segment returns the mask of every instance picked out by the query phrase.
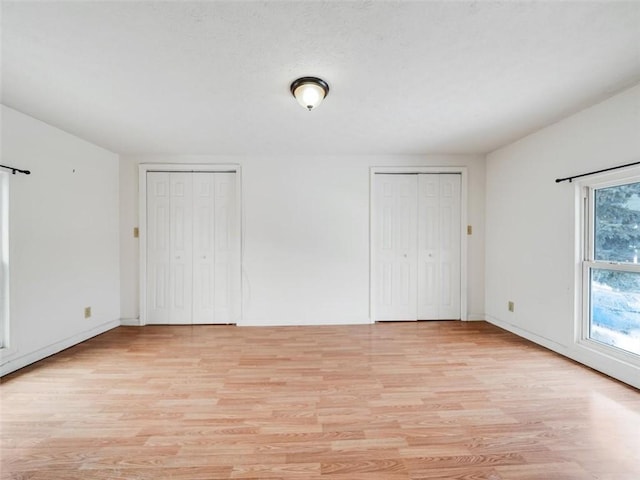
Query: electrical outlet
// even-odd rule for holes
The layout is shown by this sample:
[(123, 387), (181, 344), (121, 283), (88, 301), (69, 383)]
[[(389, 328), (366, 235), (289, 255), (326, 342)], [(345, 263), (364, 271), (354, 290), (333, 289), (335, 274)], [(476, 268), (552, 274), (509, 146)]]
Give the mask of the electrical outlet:
[(86, 319), (90, 318), (92, 314), (91, 309), (91, 307), (85, 307), (84, 310), (84, 318)]
[(139, 229), (138, 227), (134, 227), (133, 230), (133, 234), (134, 238), (138, 238), (139, 236)]
[(469, 225), (467, 227), (467, 235), (472, 235), (472, 227), (473, 226)]
[(513, 301), (509, 301), (508, 304), (508, 311), (513, 312), (514, 312), (514, 303)]

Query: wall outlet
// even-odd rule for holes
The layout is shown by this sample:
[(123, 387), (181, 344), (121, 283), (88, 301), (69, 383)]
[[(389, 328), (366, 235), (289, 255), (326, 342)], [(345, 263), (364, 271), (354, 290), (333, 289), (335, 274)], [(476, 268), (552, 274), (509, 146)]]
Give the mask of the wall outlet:
[(513, 312), (514, 312), (514, 303), (513, 301), (509, 301), (508, 304), (508, 311)]
[(139, 229), (138, 227), (134, 227), (133, 230), (133, 234), (134, 238), (138, 238), (139, 236)]
[(85, 307), (84, 310), (84, 318), (86, 319), (90, 318), (92, 314), (91, 309), (91, 307)]
[(471, 225), (467, 225), (467, 235), (472, 235), (472, 232), (473, 230)]

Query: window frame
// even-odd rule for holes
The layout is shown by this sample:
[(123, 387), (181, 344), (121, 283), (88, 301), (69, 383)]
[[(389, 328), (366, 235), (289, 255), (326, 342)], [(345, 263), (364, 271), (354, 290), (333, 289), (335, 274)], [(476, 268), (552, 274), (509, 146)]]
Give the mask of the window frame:
[(591, 177), (578, 183), (580, 195), (580, 212), (579, 243), (580, 247), (579, 264), (580, 277), (577, 287), (580, 297), (580, 310), (576, 324), (576, 342), (586, 348), (627, 364), (640, 368), (640, 355), (595, 340), (590, 337), (591, 325), (591, 271), (596, 270), (622, 271), (640, 274), (640, 264), (599, 260), (595, 260), (595, 192), (601, 189), (640, 182), (640, 167), (632, 167), (612, 173), (603, 174)]
[(11, 351), (9, 312), (10, 295), (9, 245), (9, 172), (0, 172), (0, 298), (3, 300), (0, 305), (0, 358), (4, 359)]

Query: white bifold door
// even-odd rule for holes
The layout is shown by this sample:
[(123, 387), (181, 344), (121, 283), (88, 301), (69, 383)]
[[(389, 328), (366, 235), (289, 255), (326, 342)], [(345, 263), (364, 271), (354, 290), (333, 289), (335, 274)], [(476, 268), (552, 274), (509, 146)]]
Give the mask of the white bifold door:
[(461, 176), (457, 174), (376, 174), (374, 178), (374, 225), (372, 238), (374, 261), (374, 320), (436, 320), (461, 318)]
[(235, 173), (201, 172), (147, 172), (147, 243), (146, 324), (195, 324), (236, 323), (240, 313), (240, 233), (237, 215)]

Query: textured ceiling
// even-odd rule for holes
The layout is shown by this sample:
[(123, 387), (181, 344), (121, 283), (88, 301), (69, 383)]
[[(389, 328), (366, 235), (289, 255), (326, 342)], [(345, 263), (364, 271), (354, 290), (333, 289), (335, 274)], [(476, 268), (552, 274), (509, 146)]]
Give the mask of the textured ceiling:
[[(105, 2), (83, 1), (14, 2), (2, 0), (2, 103), (118, 153), (215, 154), (301, 154), (486, 153), (640, 81), (640, 2), (543, 2), (297, 1)], [(321, 76), (331, 85), (331, 93), (318, 109), (308, 113), (299, 106), (288, 90), (292, 79), (309, 75)]]

